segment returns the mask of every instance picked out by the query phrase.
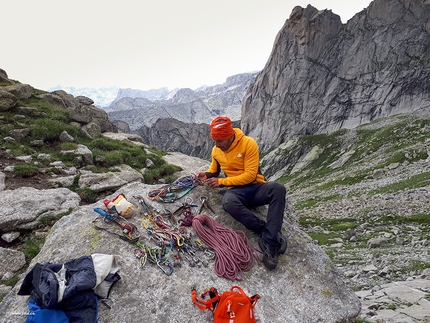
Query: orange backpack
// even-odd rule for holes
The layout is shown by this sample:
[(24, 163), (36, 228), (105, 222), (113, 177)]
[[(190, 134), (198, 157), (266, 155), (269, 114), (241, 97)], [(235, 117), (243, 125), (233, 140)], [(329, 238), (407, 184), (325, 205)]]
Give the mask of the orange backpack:
[[(192, 298), (194, 303), (202, 310), (211, 310), (214, 314), (214, 323), (255, 323), (256, 321), (254, 314), (254, 308), (261, 295), (256, 294), (250, 297), (238, 286), (233, 286), (230, 290), (225, 292), (221, 295), (218, 294), (217, 290), (213, 287), (201, 294), (201, 299), (197, 299), (197, 293), (195, 289), (192, 290)], [(205, 295), (209, 293), (210, 299), (204, 302)]]

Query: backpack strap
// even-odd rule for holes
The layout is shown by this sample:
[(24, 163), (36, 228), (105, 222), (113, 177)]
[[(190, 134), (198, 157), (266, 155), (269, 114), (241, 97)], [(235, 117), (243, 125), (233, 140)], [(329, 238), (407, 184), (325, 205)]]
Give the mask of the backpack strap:
[(239, 291), (239, 293), (248, 298), (251, 304), (251, 307), (254, 308), (257, 302), (260, 298), (260, 295), (258, 294), (256, 294), (250, 297), (245, 293), (241, 287), (237, 286), (232, 286), (230, 290), (230, 291), (234, 291), (235, 289)]
[[(201, 294), (201, 299), (197, 298), (197, 294), (196, 289), (192, 288), (192, 299), (194, 303), (199, 309), (204, 310), (209, 310), (213, 313), (219, 301), (219, 295), (217, 290), (213, 287), (209, 288), (211, 289), (208, 289)], [(211, 297), (207, 301), (203, 300), (205, 297), (207, 293)]]

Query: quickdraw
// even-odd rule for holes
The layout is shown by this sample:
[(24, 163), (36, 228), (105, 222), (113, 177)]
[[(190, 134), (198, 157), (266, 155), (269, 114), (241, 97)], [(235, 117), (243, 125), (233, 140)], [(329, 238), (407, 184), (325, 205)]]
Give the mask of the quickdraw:
[(135, 257), (139, 259), (140, 263), (140, 266), (144, 266), (148, 259), (159, 267), (162, 272), (169, 276), (173, 273), (173, 268), (170, 264), (169, 259), (169, 252), (167, 252), (163, 249), (158, 247), (154, 247), (150, 248), (149, 247), (145, 247), (141, 245), (140, 247), (135, 249), (134, 252)]
[[(96, 224), (99, 219), (99, 216), (93, 220), (93, 226), (97, 229), (106, 231), (114, 235), (120, 236), (119, 238), (128, 242), (135, 243), (139, 240), (138, 230), (136, 226), (128, 221), (124, 218), (117, 214), (112, 214), (103, 210), (99, 208), (95, 207), (94, 211), (101, 215), (105, 223), (114, 223), (120, 226), (122, 230), (122, 234), (119, 234), (104, 227), (102, 227)], [(134, 236), (134, 233), (137, 233), (138, 236)]]

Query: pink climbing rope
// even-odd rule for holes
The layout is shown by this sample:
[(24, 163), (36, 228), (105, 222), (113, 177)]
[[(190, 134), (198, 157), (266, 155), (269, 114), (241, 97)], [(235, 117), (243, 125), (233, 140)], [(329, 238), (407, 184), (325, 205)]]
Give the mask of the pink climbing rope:
[(244, 277), (244, 272), (249, 271), (259, 259), (255, 253), (257, 250), (251, 246), (248, 239), (243, 231), (229, 229), (222, 226), (206, 214), (200, 214), (195, 216), (192, 222), (192, 227), (201, 240), (208, 246), (214, 250), (216, 257), (214, 267), (217, 276), (224, 277), (231, 280), (242, 280)]

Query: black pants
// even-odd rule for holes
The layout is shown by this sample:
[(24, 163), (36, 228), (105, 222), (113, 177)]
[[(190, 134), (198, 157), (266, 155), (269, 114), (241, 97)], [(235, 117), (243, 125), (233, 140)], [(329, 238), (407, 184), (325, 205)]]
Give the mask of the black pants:
[[(247, 185), (230, 189), (224, 194), (222, 201), (224, 210), (248, 229), (262, 236), (263, 240), (268, 244), (271, 249), (281, 246), (277, 237), (282, 227), (286, 196), (286, 191), (284, 186), (277, 182), (266, 182), (266, 183)], [(250, 208), (264, 205), (268, 205), (268, 212), (266, 222), (255, 215), (254, 215)]]

